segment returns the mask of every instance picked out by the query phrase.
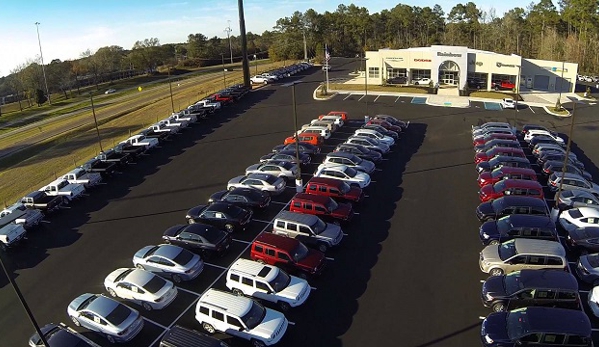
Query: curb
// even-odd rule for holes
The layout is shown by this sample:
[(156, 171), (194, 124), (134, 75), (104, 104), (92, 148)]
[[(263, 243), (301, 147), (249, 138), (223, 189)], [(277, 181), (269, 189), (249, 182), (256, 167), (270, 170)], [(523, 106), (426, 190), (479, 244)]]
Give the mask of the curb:
[(556, 117), (563, 118), (568, 118), (572, 116), (572, 115), (569, 110), (567, 115), (563, 115), (553, 112), (548, 109), (548, 106), (544, 106), (542, 107), (545, 111), (545, 112)]
[(317, 96), (317, 93), (322, 86), (319, 85), (313, 92), (313, 99), (319, 101), (326, 101), (331, 99), (339, 93), (335, 91), (329, 95), (328, 95), (325, 97), (321, 97)]

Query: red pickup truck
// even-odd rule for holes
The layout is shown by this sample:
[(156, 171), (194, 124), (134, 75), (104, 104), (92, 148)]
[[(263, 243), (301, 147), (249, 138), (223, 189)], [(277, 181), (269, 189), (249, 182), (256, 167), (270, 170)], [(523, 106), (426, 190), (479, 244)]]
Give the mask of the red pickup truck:
[(513, 90), (515, 87), (515, 83), (512, 82), (508, 80), (498, 80), (492, 82), (492, 88), (497, 91), (498, 90)]
[(210, 96), (210, 98), (212, 98), (217, 101), (221, 102), (223, 104), (229, 104), (233, 102), (234, 100), (232, 96), (229, 94), (217, 93)]

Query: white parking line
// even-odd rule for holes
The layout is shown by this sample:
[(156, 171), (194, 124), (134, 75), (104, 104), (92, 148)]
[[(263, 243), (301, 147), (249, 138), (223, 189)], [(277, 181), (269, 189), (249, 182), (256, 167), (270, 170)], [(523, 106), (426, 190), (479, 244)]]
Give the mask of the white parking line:
[(311, 290), (317, 290), (317, 288), (312, 286), (311, 287), (310, 286)]
[(252, 219), (252, 221), (254, 221), (262, 223), (268, 224), (272, 223), (272, 221), (268, 221), (257, 219)]
[(330, 261), (334, 261), (334, 258), (330, 257), (325, 257), (325, 259)]
[(591, 291), (587, 290), (579, 290), (580, 293), (588, 293)]
[(288, 321), (288, 324), (293, 326), (296, 324), (294, 322)]
[(358, 100), (359, 101), (361, 101), (365, 96), (366, 95), (362, 95)]
[(243, 240), (236, 239), (232, 239), (232, 241), (233, 241), (246, 244), (250, 244), (251, 242)]
[(168, 330), (169, 328), (154, 321), (142, 316), (142, 319), (165, 330)]
[(592, 331), (599, 331), (599, 328), (592, 328)]
[(400, 98), (400, 96), (398, 96), (394, 102), (395, 104)]
[(218, 265), (205, 262), (204, 263), (204, 264), (209, 266), (225, 270), (229, 270), (227, 269), (229, 268), (225, 267)]
[(350, 234), (344, 233), (343, 232), (344, 237), (349, 235)]
[(533, 113), (536, 113), (532, 108), (530, 105), (529, 108)]
[(374, 102), (376, 102), (380, 96), (379, 94), (375, 99)]
[(185, 288), (180, 287), (176, 286), (177, 290), (181, 291), (194, 295), (199, 296), (197, 297), (201, 296), (200, 294), (190, 290), (185, 289)]
[(350, 93), (342, 100), (345, 100), (349, 98), (349, 96), (350, 98), (352, 94)]
[(354, 215), (360, 215), (360, 213), (358, 212), (354, 212)]

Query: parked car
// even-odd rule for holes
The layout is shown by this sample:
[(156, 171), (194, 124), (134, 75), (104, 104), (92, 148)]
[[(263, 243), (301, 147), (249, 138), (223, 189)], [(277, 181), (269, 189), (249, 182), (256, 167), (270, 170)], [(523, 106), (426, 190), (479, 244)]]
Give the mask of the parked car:
[(354, 217), (353, 208), (351, 203), (339, 203), (330, 197), (303, 193), (297, 193), (292, 199), (289, 206), (290, 211), (300, 213), (315, 215), (334, 223), (348, 222)]
[(366, 124), (361, 127), (364, 129), (371, 129), (376, 131), (386, 136), (392, 137), (396, 142), (399, 138), (399, 133), (396, 132), (391, 130), (388, 130), (381, 126), (376, 124)]
[(262, 191), (265, 191), (273, 195), (277, 195), (283, 192), (286, 187), (286, 183), (284, 177), (279, 177), (263, 173), (249, 173), (251, 174), (238, 176), (229, 180), (227, 184), (227, 189), (230, 190), (241, 187), (248, 187), (258, 189)]
[(471, 128), (472, 133), (474, 133), (483, 129), (491, 128), (495, 128), (504, 127), (502, 128), (512, 129), (513, 127), (507, 122), (489, 121), (491, 122), (486, 122), (482, 124), (478, 125), (472, 125)]
[(346, 152), (354, 154), (362, 159), (371, 161), (377, 163), (382, 161), (382, 155), (380, 152), (372, 150), (360, 145), (343, 143), (337, 146), (334, 150), (334, 152)]
[[(555, 172), (548, 178), (548, 185), (551, 191), (557, 191), (561, 184), (562, 190), (571, 190), (573, 189), (585, 191), (599, 198), (599, 186), (593, 182), (589, 181), (583, 177), (577, 174), (568, 173), (562, 174)], [(561, 183), (562, 179), (563, 175), (563, 183)]]
[(385, 144), (388, 146), (392, 146), (395, 144), (395, 140), (392, 137), (384, 135), (373, 129), (359, 128), (354, 131), (354, 136), (365, 137), (376, 140)]
[(475, 164), (482, 162), (488, 161), (497, 156), (508, 156), (526, 158), (525, 154), (521, 148), (511, 147), (494, 147), (484, 152), (479, 152), (475, 154), (474, 160)]
[[(308, 132), (303, 132), (286, 138), (284, 141), (284, 145), (289, 145), (294, 144), (297, 140), (301, 143), (306, 143), (310, 144), (314, 146), (321, 146), (324, 141), (323, 137), (318, 133)], [(295, 148), (290, 146), (287, 150), (295, 152)]]
[(189, 224), (200, 223), (208, 224), (223, 229), (229, 233), (236, 231), (245, 229), (251, 220), (253, 214), (252, 210), (248, 210), (234, 205), (223, 202), (215, 202), (208, 205), (199, 205), (191, 209), (187, 213), (186, 218)]
[(342, 200), (354, 202), (361, 202), (364, 198), (364, 194), (361, 188), (354, 186), (353, 187), (341, 180), (329, 178), (313, 177), (307, 182), (305, 190), (307, 194), (317, 195), (331, 197)]
[(501, 105), (503, 109), (515, 109), (515, 103), (514, 99), (508, 98), (503, 98), (501, 101)]
[[(303, 154), (307, 154), (312, 156), (320, 153), (322, 149), (316, 145), (309, 143), (300, 141), (297, 145), (299, 152)], [(295, 143), (291, 144), (283, 145), (278, 145), (273, 148), (271, 152), (276, 153), (290, 151), (295, 151), (296, 147)]]
[(530, 129), (524, 136), (524, 141), (529, 142), (534, 138), (538, 136), (542, 136), (551, 138), (555, 142), (561, 146), (565, 146), (566, 144), (563, 138), (559, 137), (558, 135), (553, 132), (548, 131), (544, 130), (540, 130)]
[(503, 166), (498, 168), (497, 168), (490, 172), (486, 171), (480, 173), (477, 180), (479, 187), (483, 187), (487, 185), (492, 185), (502, 180), (508, 179), (512, 179), (527, 180), (537, 181), (537, 174), (533, 169), (513, 167)]
[(414, 85), (423, 85), (427, 86), (432, 83), (432, 80), (429, 78), (420, 78), (412, 81)]
[(566, 271), (548, 270), (536, 270), (525, 269), (505, 275), (497, 276), (492, 276), (483, 282), (482, 289), (482, 300), (485, 307), (492, 308), (494, 312), (499, 312), (532, 306), (544, 306), (576, 309), (580, 309), (580, 300), (578, 282), (574, 275)]
[(86, 189), (97, 185), (102, 182), (102, 177), (100, 173), (92, 172), (88, 172), (82, 168), (75, 168), (62, 176), (62, 179), (66, 180), (68, 183), (75, 184), (82, 184)]
[(483, 143), (485, 144), (478, 145), (474, 148), (476, 153), (485, 152), (496, 147), (513, 148), (521, 149), (520, 143), (518, 141), (514, 140), (493, 139), (493, 140)]
[(595, 286), (588, 294), (588, 296), (587, 303), (592, 312), (595, 317), (599, 317), (599, 290), (597, 286)]
[(474, 147), (481, 146), (488, 142), (496, 139), (505, 140), (517, 141), (517, 137), (515, 135), (511, 134), (492, 133), (485, 136), (479, 137), (478, 136), (476, 140), (473, 140), (473, 145)]
[(386, 84), (392, 84), (390, 85), (401, 84), (407, 84), (408, 79), (407, 78), (406, 76), (395, 76), (397, 77), (390, 78), (386, 80)]
[(172, 279), (176, 283), (193, 280), (203, 271), (204, 264), (199, 255), (194, 254), (178, 246), (165, 244), (155, 246), (153, 245), (146, 246), (136, 252), (133, 258), (133, 262), (134, 266), (140, 269), (144, 269)]
[(219, 202), (223, 202), (235, 205), (245, 209), (263, 209), (269, 206), (271, 201), (271, 197), (269, 193), (253, 188), (245, 187), (242, 187), (231, 190), (224, 190), (212, 194), (208, 200), (209, 203)]
[(351, 144), (357, 144), (366, 147), (366, 148), (380, 152), (382, 154), (386, 154), (390, 152), (390, 147), (386, 144), (377, 140), (360, 136), (352, 135), (344, 142)]
[(215, 255), (223, 256), (229, 248), (232, 242), (232, 237), (229, 233), (210, 225), (197, 223), (186, 225), (176, 225), (165, 230), (162, 237), (163, 241), (168, 244), (172, 244), (202, 255), (204, 259), (208, 259)]
[(516, 238), (502, 243), (499, 245), (488, 245), (480, 253), (479, 265), (482, 272), (487, 273), (493, 276), (498, 276), (525, 269), (553, 269), (564, 270), (567, 266), (566, 251), (560, 242), (535, 239)]
[[(295, 150), (283, 151), (276, 153), (270, 153), (261, 157), (259, 162), (276, 161), (287, 161), (295, 163), (297, 160)], [(311, 156), (304, 153), (299, 153), (299, 160), (300, 164), (305, 165), (309, 164), (311, 161)]]
[(351, 153), (345, 152), (329, 152), (326, 156), (322, 164), (321, 165), (327, 166), (344, 165), (366, 173), (370, 174), (375, 171), (375, 166), (374, 162), (367, 160), (361, 158)]
[(486, 171), (492, 171), (498, 168), (505, 167), (514, 167), (521, 168), (532, 169), (531, 165), (528, 159), (526, 158), (510, 156), (495, 156), (490, 160), (486, 162), (481, 162), (476, 165), (476, 169), (479, 174)]
[(521, 130), (520, 133), (523, 138), (529, 130), (542, 130), (547, 131), (549, 132), (550, 130), (544, 126), (543, 126), (536, 124), (526, 124), (524, 125), (523, 125)]
[(343, 232), (339, 226), (331, 223), (324, 222), (316, 216), (312, 215), (287, 211), (281, 211), (275, 218), (273, 222), (273, 233), (279, 235), (294, 238), (309, 246), (316, 247), (319, 251), (324, 252), (328, 249), (339, 245), (343, 237)]
[(374, 125), (379, 125), (383, 127), (388, 130), (394, 131), (400, 134), (403, 130), (402, 126), (395, 125), (381, 118), (378, 118), (374, 117), (376, 118), (372, 118), (365, 124), (367, 125), (376, 124)]
[(406, 130), (409, 127), (410, 121), (403, 121), (393, 116), (389, 115), (382, 114), (378, 114), (373, 117), (373, 119), (378, 120), (382, 120), (387, 122), (393, 125), (398, 126), (400, 127), (402, 131)]
[(481, 340), (484, 347), (491, 347), (535, 345), (542, 346), (581, 346), (593, 347), (591, 322), (584, 311), (549, 307), (528, 307), (506, 312), (493, 312), (483, 320), (481, 327)]
[(599, 285), (599, 253), (594, 253), (584, 254), (580, 254), (576, 267), (572, 267), (579, 279), (586, 283), (592, 284), (595, 286)]
[(113, 297), (117, 297), (128, 300), (140, 305), (147, 311), (163, 309), (171, 303), (177, 296), (178, 291), (173, 283), (160, 277), (153, 273), (145, 270), (133, 268), (120, 268), (110, 273), (104, 280), (104, 285), (108, 293)]
[(544, 163), (542, 167), (542, 172), (545, 176), (550, 177), (555, 171), (560, 175), (564, 171), (582, 176), (589, 181), (592, 181), (592, 177), (591, 174), (575, 165), (571, 163), (566, 163), (565, 167), (563, 161), (559, 161), (549, 160)]
[(479, 230), (479, 236), (483, 245), (498, 245), (503, 242), (518, 238), (543, 239), (543, 240), (558, 241), (557, 232), (555, 224), (550, 217), (542, 216), (513, 214), (494, 220), (488, 221), (482, 224)]
[(68, 306), (67, 313), (75, 326), (84, 327), (105, 336), (110, 343), (131, 341), (141, 331), (144, 325), (144, 321), (139, 312), (115, 300), (102, 295), (86, 293), (81, 295), (73, 300)]
[(589, 207), (599, 209), (599, 198), (592, 194), (587, 191), (575, 189), (571, 190), (564, 190), (560, 192), (559, 198), (558, 205), (562, 210), (566, 209), (582, 207)]
[(296, 176), (298, 170), (297, 165), (291, 162), (287, 161), (269, 161), (264, 163), (254, 164), (246, 168), (245, 173), (246, 177), (252, 174), (267, 174), (276, 177), (280, 177), (288, 179), (294, 179)]
[(313, 177), (318, 177), (331, 178), (338, 179), (344, 181), (350, 185), (354, 185), (358, 186), (362, 189), (368, 187), (371, 181), (370, 176), (363, 172), (358, 171), (344, 165), (340, 165), (332, 167), (319, 167), (315, 173)]
[(229, 347), (229, 345), (222, 341), (214, 337), (209, 336), (203, 333), (177, 325), (175, 325), (166, 331), (160, 342), (159, 347)]
[(594, 225), (578, 228), (568, 229), (568, 235), (566, 241), (567, 246), (572, 250), (578, 253), (585, 254), (591, 252), (599, 252), (599, 225)]
[(557, 152), (549, 152), (545, 153), (538, 157), (537, 161), (537, 165), (541, 166), (542, 168), (547, 161), (561, 161), (562, 163), (566, 160), (567, 165), (573, 165), (580, 170), (585, 170), (585, 165), (574, 156), (568, 156), (567, 160), (565, 154)]
[(484, 202), (504, 196), (528, 196), (541, 199), (544, 199), (543, 187), (539, 182), (531, 180), (510, 179), (506, 179), (498, 182), (493, 185), (486, 185), (479, 190), (479, 198), (481, 202)]
[(532, 215), (549, 216), (549, 210), (545, 201), (544, 200), (531, 197), (517, 196), (505, 196), (494, 200), (482, 203), (477, 207), (476, 212), (478, 219), (482, 222), (500, 218), (508, 215), (519, 214)]
[(20, 202), (16, 202), (0, 211), (0, 227), (6, 226), (7, 224), (14, 223), (23, 226), (27, 230), (31, 229), (38, 225), (43, 221), (44, 215), (41, 210), (36, 209), (32, 208), (28, 208)]
[[(100, 347), (100, 346), (81, 334), (62, 323), (58, 324), (51, 323), (39, 328), (49, 346), (70, 347)], [(36, 332), (29, 338), (29, 347), (43, 347), (45, 346), (41, 339), (39, 334)]]
[(537, 135), (532, 138), (528, 143), (528, 148), (532, 150), (536, 145), (541, 143), (546, 144), (559, 144), (552, 137), (541, 135)]
[(484, 80), (483, 80), (476, 78), (468, 78), (467, 80), (467, 84), (470, 89), (480, 90), (481, 89), (487, 89), (487, 82)]
[(483, 138), (488, 137), (491, 135), (511, 135), (516, 136), (515, 131), (511, 129), (508, 129), (500, 127), (501, 128), (487, 128), (472, 135), (472, 140), (475, 142)]
[(584, 228), (594, 226), (599, 226), (599, 209), (594, 208), (590, 207), (578, 207), (580, 208), (575, 208), (561, 212), (559, 216), (559, 222), (562, 227), (569, 232), (577, 228)]

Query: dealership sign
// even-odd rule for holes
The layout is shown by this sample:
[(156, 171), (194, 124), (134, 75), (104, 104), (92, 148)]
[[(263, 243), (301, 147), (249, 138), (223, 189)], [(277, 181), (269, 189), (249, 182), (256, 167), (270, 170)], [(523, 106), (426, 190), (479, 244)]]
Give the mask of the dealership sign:
[(414, 62), (431, 62), (431, 59), (414, 59)]
[(516, 65), (512, 64), (506, 64), (499, 62), (497, 62), (496, 65), (498, 68), (504, 67), (508, 67), (513, 68), (517, 67)]
[(482, 66), (483, 64), (483, 62), (482, 61), (478, 61), (472, 60), (468, 63), (471, 65)]
[(398, 57), (388, 57), (384, 59), (387, 59), (385, 60), (396, 61), (402, 61), (405, 59)]
[(559, 68), (555, 67), (543, 67), (544, 69), (554, 72), (568, 72), (568, 70), (569, 69), (565, 68), (563, 70)]
[(453, 53), (443, 52), (437, 52), (437, 56), (442, 57), (462, 57), (462, 54)]

